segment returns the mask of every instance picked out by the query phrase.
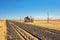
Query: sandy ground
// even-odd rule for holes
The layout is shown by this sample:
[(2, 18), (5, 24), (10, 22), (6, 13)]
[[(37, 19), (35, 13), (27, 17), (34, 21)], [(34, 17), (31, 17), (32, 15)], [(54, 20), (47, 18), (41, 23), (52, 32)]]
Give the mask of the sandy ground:
[(23, 20), (16, 20), (16, 22), (22, 22), (27, 24), (36, 25), (42, 27), (53, 29), (58, 30), (60, 31), (60, 20), (50, 20), (48, 24), (46, 20), (36, 20), (33, 22), (23, 22)]
[(6, 21), (4, 20), (0, 20), (0, 40), (6, 40)]

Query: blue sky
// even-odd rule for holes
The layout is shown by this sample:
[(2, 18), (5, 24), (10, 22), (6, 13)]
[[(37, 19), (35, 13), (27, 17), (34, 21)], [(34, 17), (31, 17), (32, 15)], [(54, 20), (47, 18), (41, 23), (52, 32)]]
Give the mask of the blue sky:
[[(26, 16), (31, 16), (37, 19), (38, 18), (40, 18), (43, 19), (41, 18), (45, 19), (47, 15), (47, 12), (49, 12), (49, 15), (53, 18), (57, 17), (55, 18), (60, 19), (60, 0), (0, 0), (0, 19), (19, 19), (20, 17), (23, 18)], [(43, 17), (42, 18), (42, 16), (43, 16)]]

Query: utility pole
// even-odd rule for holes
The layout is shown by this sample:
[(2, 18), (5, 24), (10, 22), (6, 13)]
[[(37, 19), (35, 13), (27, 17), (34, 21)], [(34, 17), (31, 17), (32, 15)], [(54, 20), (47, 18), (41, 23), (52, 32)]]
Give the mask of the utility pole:
[(21, 15), (20, 17), (20, 23), (21, 21)]
[(49, 23), (49, 12), (47, 12), (47, 23)]

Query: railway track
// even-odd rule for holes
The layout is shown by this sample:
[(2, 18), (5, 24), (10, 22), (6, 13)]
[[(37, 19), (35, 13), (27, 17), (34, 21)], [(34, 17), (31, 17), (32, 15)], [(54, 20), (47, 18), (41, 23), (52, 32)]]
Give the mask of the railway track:
[[(28, 40), (60, 40), (60, 31), (55, 30), (46, 28), (38, 27), (33, 25), (23, 24), (25, 23), (20, 23), (12, 21), (8, 21), (8, 23), (11, 27), (9, 28), (13, 28), (17, 31), (14, 32), (18, 31), (19, 35), (21, 35), (23, 39)], [(18, 38), (19, 38), (19, 37), (18, 36)], [(20, 38), (21, 38), (21, 37), (20, 36)]]
[[(32, 35), (31, 34), (20, 28), (16, 25), (14, 23), (8, 22), (11, 27), (16, 33), (20, 38), (19, 40), (21, 39), (21, 40), (40, 40)], [(41, 40), (41, 39), (40, 39)]]

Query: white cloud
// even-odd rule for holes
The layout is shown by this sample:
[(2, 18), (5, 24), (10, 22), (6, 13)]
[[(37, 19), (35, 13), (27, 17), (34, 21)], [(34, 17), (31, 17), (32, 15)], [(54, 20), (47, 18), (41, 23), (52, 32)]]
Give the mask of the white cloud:
[[(48, 17), (48, 16), (34, 16), (34, 19), (45, 19), (45, 21)], [(50, 19), (52, 20), (55, 19), (60, 19), (60, 16), (49, 16), (49, 20)]]

